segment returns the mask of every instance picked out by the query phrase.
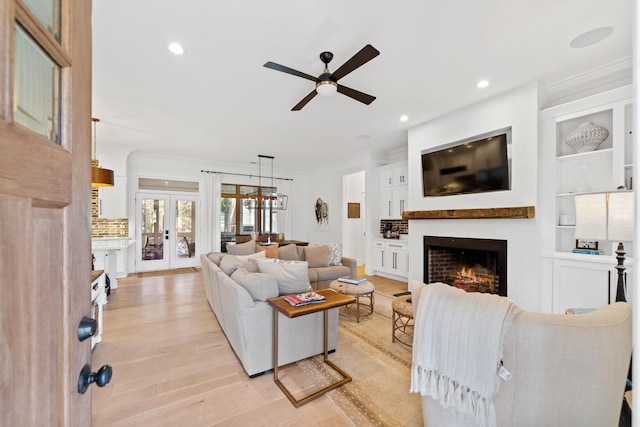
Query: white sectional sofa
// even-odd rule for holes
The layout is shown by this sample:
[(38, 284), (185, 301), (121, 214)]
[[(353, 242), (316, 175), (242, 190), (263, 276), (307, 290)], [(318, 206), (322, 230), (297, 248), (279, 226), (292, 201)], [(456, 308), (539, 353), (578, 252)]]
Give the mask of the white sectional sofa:
[[(223, 271), (219, 265), (225, 255), (220, 253), (201, 254), (202, 270), (206, 297), (224, 333), (246, 372), (250, 376), (256, 376), (274, 368), (273, 351), (273, 309), (266, 301), (268, 295), (277, 296), (278, 290), (273, 291), (275, 280), (259, 287), (258, 292), (265, 296), (254, 300), (246, 285), (242, 286)], [(322, 353), (323, 349), (323, 313), (316, 313), (292, 319), (279, 314), (279, 362), (280, 366)], [(328, 334), (329, 350), (335, 350), (337, 346), (338, 320), (338, 310), (333, 308), (329, 311)], [(246, 271), (244, 277), (261, 278)], [(254, 296), (257, 290), (252, 289)]]

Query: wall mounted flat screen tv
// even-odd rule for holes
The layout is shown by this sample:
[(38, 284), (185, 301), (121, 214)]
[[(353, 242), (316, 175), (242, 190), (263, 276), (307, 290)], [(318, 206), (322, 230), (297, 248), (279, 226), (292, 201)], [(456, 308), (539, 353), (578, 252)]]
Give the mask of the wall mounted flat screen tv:
[(422, 150), (423, 193), (424, 197), (432, 197), (511, 190), (511, 127), (509, 127), (448, 144), (444, 148), (438, 147), (436, 151)]

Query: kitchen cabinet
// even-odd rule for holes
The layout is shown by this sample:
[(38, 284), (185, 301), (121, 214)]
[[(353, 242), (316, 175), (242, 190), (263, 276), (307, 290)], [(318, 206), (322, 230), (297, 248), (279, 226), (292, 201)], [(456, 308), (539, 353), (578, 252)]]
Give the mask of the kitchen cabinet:
[(98, 187), (98, 218), (127, 218), (127, 190), (126, 167), (126, 157), (122, 158), (104, 155), (101, 158), (100, 166), (114, 171), (114, 186), (110, 187)]
[(393, 166), (396, 164), (383, 167), (379, 170), (381, 184), (380, 191), (380, 219), (402, 219), (402, 212), (408, 209), (408, 195), (407, 172), (408, 168), (405, 166)]
[(617, 278), (617, 273), (614, 267), (608, 262), (594, 262), (595, 255), (581, 255), (587, 260), (559, 259), (554, 260), (553, 277), (554, 284), (553, 297), (553, 313), (563, 313), (570, 308), (601, 308), (615, 301)]
[(374, 242), (374, 268), (377, 272), (384, 273), (403, 278), (408, 278), (408, 261), (407, 242), (393, 239), (376, 239)]

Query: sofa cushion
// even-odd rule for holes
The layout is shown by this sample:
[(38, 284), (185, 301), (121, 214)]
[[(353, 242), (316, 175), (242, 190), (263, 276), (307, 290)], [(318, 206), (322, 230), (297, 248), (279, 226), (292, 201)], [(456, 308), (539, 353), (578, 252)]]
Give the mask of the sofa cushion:
[(300, 260), (298, 253), (297, 248), (295, 244), (290, 244), (278, 248), (278, 258), (282, 260), (292, 260), (296, 261)]
[(328, 267), (314, 268), (317, 274), (317, 281), (320, 282), (325, 281), (336, 280), (341, 277), (350, 276), (350, 271), (349, 267), (345, 266), (330, 266)]
[(329, 267), (329, 250), (327, 246), (321, 245), (322, 246), (304, 247), (304, 253), (305, 261), (309, 263), (309, 268), (325, 267)]
[(246, 289), (254, 300), (261, 301), (266, 301), (270, 298), (278, 297), (279, 292), (276, 278), (273, 274), (254, 272), (256, 273), (249, 272), (246, 268), (242, 267), (236, 270), (231, 276), (234, 281)]
[(252, 260), (261, 258), (265, 258), (265, 252), (262, 252), (243, 256), (227, 255), (222, 258), (219, 266), (222, 271), (230, 277), (238, 268), (243, 267), (254, 270), (256, 270), (254, 266), (252, 269), (251, 262)]
[(266, 246), (264, 246), (257, 244), (256, 247), (256, 253), (264, 251), (266, 254), (266, 258), (279, 258), (278, 244), (277, 243)]
[(312, 290), (309, 280), (308, 273), (308, 263), (303, 261), (285, 261), (278, 259), (256, 259), (260, 272), (273, 274), (276, 278), (280, 295), (284, 295), (309, 291)]
[(329, 251), (329, 266), (338, 266), (342, 265), (341, 258), (342, 260), (342, 244), (337, 243), (335, 244), (328, 244), (326, 245)]
[(244, 243), (229, 245), (226, 246), (228, 253), (232, 255), (247, 255), (252, 254), (256, 252), (256, 247), (255, 249), (256, 244), (255, 240), (251, 240)]
[(217, 265), (218, 265), (219, 267), (221, 259), (227, 254), (220, 252), (212, 252), (208, 254), (207, 253), (207, 257), (213, 262)]

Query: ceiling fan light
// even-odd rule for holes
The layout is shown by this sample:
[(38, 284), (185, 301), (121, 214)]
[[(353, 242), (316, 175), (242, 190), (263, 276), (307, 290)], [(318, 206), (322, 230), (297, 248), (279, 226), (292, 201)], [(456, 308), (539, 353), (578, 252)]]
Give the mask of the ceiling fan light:
[(321, 81), (316, 84), (316, 92), (320, 95), (325, 96), (329, 96), (334, 94), (337, 90), (337, 83), (332, 81)]

